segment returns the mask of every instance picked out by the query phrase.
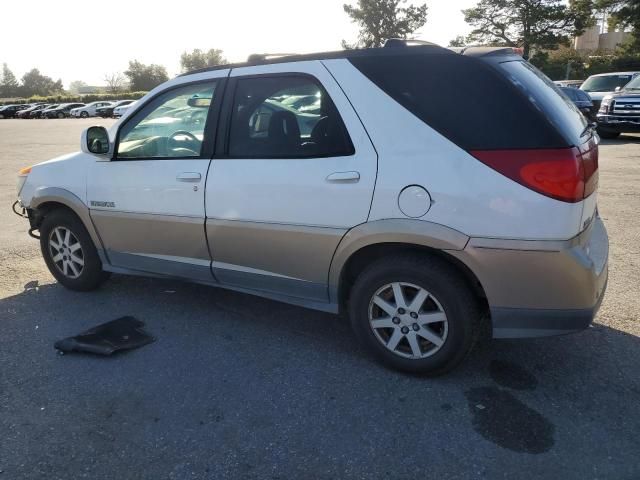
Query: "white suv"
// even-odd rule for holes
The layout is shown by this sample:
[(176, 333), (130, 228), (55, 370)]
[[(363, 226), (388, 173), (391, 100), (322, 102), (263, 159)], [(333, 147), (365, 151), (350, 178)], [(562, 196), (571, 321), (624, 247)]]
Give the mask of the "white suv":
[[(50, 271), (59, 282), (72, 290), (93, 290), (113, 273), (172, 277), (223, 287), (329, 312), (348, 314), (359, 339), (379, 359), (396, 368), (433, 374), (445, 372), (463, 359), (483, 325), (491, 328), (495, 338), (545, 336), (582, 330), (590, 324), (603, 297), (607, 276), (608, 238), (596, 207), (598, 141), (583, 117), (546, 77), (509, 49), (466, 49), (462, 55), (434, 46), (400, 46), (270, 59), (253, 58), (253, 63), (217, 67), (177, 77), (146, 94), (110, 131), (94, 126), (83, 132), (81, 153), (70, 154), (21, 171), (18, 202), (27, 211), (32, 231), (39, 230), (42, 253)], [(296, 108), (289, 97), (316, 97), (314, 109)]]

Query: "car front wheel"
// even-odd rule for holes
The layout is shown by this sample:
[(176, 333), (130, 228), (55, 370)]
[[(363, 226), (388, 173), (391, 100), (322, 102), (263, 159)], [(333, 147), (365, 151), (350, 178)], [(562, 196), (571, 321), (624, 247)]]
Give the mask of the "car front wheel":
[(86, 118), (88, 117), (88, 113), (84, 111), (83, 112), (82, 111), (80, 115), (82, 118)]
[(70, 289), (80, 291), (87, 291), (95, 289), (108, 278), (109, 274), (103, 271), (100, 258), (88, 232), (80, 220), (71, 212), (64, 210), (55, 210), (47, 215), (40, 226), (40, 239), (41, 251), (49, 270), (59, 283)]
[(464, 278), (444, 261), (439, 258), (425, 255), (400, 255), (382, 259), (372, 264), (358, 276), (351, 292), (349, 303), (350, 317), (354, 331), (361, 342), (370, 353), (381, 362), (393, 368), (409, 372), (436, 375), (445, 373), (459, 364), (470, 350), (476, 337), (480, 316), (478, 302)]

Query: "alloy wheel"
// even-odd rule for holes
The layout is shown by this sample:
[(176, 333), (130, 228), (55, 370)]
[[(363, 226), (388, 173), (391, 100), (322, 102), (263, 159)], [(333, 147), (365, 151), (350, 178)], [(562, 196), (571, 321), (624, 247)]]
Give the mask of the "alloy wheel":
[(77, 278), (81, 275), (84, 268), (84, 253), (81, 245), (78, 239), (70, 229), (60, 226), (53, 229), (49, 236), (49, 249), (53, 263), (60, 272), (67, 277), (73, 279)]
[(410, 283), (400, 282), (394, 282), (383, 286), (375, 292), (370, 301), (369, 308), (369, 324), (376, 338), (389, 350), (395, 354), (410, 359), (420, 359), (428, 357), (439, 351), (446, 341), (448, 333), (448, 320), (443, 308), (436, 298), (429, 292), (423, 288)]

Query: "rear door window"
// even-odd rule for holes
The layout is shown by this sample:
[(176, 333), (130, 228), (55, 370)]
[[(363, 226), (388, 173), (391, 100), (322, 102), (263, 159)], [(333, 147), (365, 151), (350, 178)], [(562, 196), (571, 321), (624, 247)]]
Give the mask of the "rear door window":
[(236, 89), (230, 127), (229, 148), (229, 156), (240, 158), (297, 158), (330, 157), (351, 155), (355, 152), (342, 120), (335, 106), (326, 92), (315, 80), (308, 76), (267, 76), (239, 79)]

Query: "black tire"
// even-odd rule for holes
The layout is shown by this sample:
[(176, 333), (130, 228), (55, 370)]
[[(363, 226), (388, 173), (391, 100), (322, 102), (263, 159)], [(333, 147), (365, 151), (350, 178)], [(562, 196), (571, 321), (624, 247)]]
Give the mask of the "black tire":
[(57, 114), (57, 118), (62, 119), (66, 118), (65, 117), (64, 113), (61, 112)]
[[(410, 254), (412, 255), (397, 255), (378, 260), (365, 269), (357, 278), (350, 294), (349, 305), (349, 315), (355, 334), (367, 350), (379, 361), (388, 366), (401, 371), (435, 376), (443, 374), (451, 370), (463, 360), (471, 349), (479, 332), (480, 312), (478, 301), (464, 278), (444, 260), (430, 255)], [(370, 324), (369, 315), (373, 297), (384, 286), (396, 282), (415, 285), (429, 292), (445, 313), (447, 321), (447, 328), (442, 345), (438, 348), (433, 344), (434, 353), (423, 358), (407, 358), (388, 349), (377, 336)]]
[(85, 118), (87, 118), (89, 116), (87, 112), (86, 111), (82, 111), (84, 112), (81, 112), (80, 117)]
[[(51, 212), (46, 215), (39, 229), (41, 251), (48, 269), (58, 282), (67, 288), (77, 291), (89, 291), (98, 288), (111, 274), (102, 270), (102, 264), (94, 244), (89, 234), (83, 224), (77, 216), (68, 210), (60, 209)], [(65, 275), (60, 266), (55, 263), (52, 250), (57, 250), (51, 245), (52, 237), (58, 228), (69, 230), (80, 245), (80, 255), (84, 263), (77, 277), (73, 278), (69, 275)], [(68, 272), (72, 272), (69, 267)], [(73, 267), (78, 269), (77, 265)]]
[(619, 137), (621, 133), (621, 132), (603, 129), (601, 128), (597, 128), (597, 132), (600, 137), (606, 139), (615, 139)]

